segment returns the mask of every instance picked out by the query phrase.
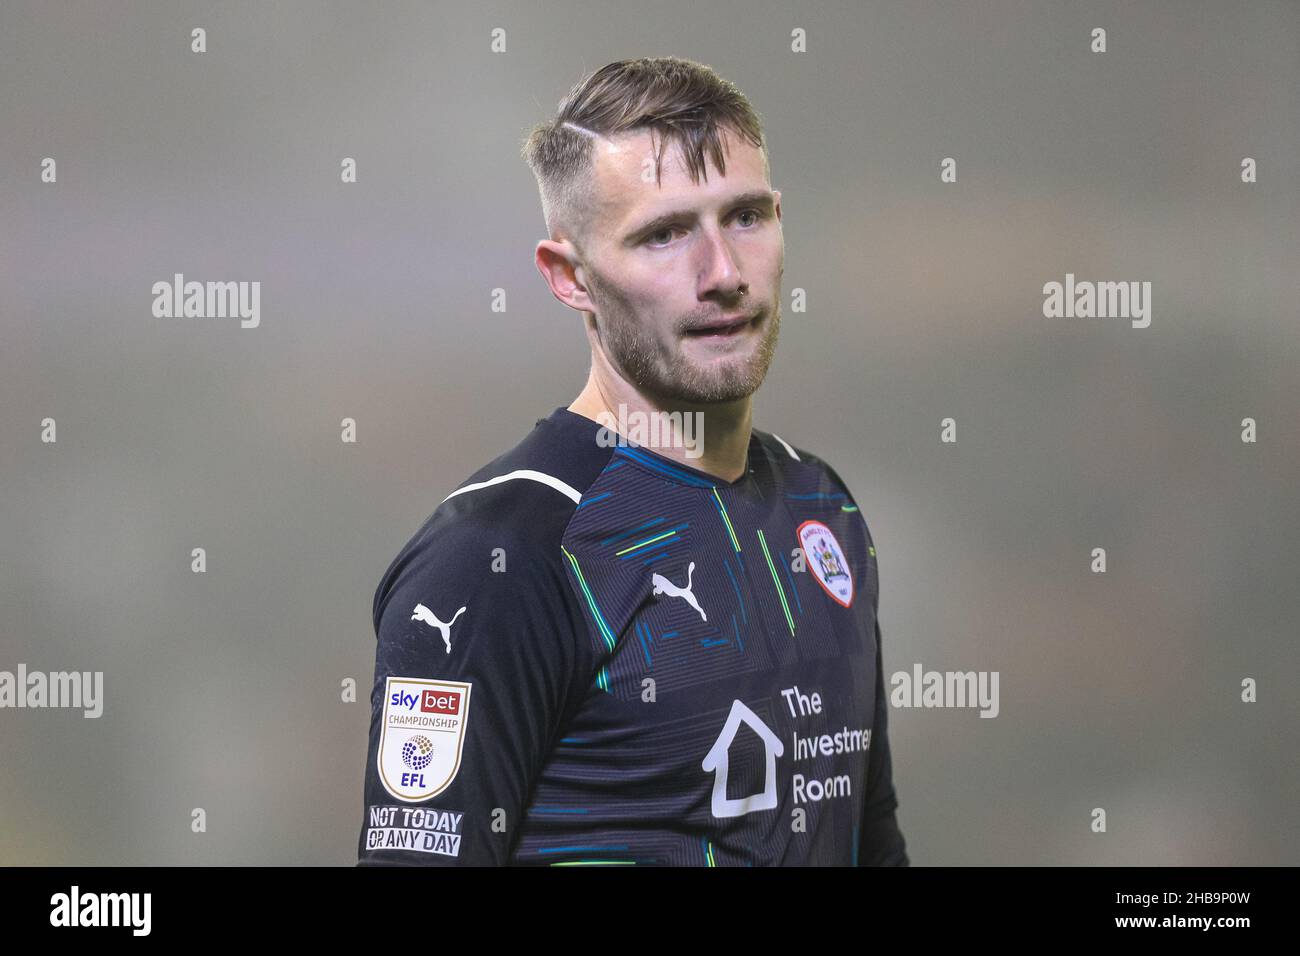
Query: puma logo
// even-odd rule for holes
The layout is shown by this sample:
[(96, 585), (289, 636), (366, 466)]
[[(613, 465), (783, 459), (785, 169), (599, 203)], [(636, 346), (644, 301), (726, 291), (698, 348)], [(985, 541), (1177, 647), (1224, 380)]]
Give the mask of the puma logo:
[(446, 654), (451, 652), (450, 633), (451, 626), (455, 621), (467, 608), (463, 606), (455, 613), (450, 621), (443, 622), (428, 608), (422, 604), (416, 604), (411, 620), (419, 620), (439, 630), (446, 647)]
[(652, 574), (653, 595), (658, 595), (666, 593), (670, 596), (684, 598), (701, 616), (702, 620), (707, 621), (707, 617), (704, 611), (700, 606), (692, 592), (692, 576), (695, 566), (695, 562), (691, 561), (688, 568), (688, 581), (684, 587), (678, 587), (662, 575), (657, 573)]

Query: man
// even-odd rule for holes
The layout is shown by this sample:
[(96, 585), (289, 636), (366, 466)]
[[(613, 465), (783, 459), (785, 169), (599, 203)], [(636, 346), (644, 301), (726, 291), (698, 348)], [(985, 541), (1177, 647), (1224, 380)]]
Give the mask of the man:
[(589, 379), (575, 401), (539, 420), (529, 435), (449, 494), (395, 559), (377, 590), (373, 611), (378, 640), (359, 860), (361, 864), (692, 865), (908, 865), (904, 841), (896, 822), (877, 608), (878, 580), (873, 540), (853, 497), (828, 463), (751, 425), (752, 396), (766, 374), (777, 340), (783, 260), (780, 193), (770, 188), (767, 152), (758, 119), (739, 90), (707, 68), (675, 57), (613, 62), (584, 80), (562, 101), (557, 118), (530, 133), (524, 152), (538, 180), (549, 237), (537, 245), (535, 262), (557, 300), (583, 314), (592, 357)]

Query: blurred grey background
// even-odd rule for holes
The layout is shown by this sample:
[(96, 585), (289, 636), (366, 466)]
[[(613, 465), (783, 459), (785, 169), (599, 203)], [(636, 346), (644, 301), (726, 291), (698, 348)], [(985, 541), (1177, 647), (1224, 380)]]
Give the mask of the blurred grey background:
[[(0, 670), (103, 670), (106, 708), (98, 721), (69, 710), (0, 710), (0, 864), (342, 864), (355, 862), (374, 647), (370, 601), (386, 565), (446, 493), (580, 390), (589, 360), (579, 317), (554, 300), (531, 264), (542, 212), (518, 142), (585, 72), (622, 57), (672, 54), (705, 62), (742, 87), (764, 119), (785, 218), (785, 318), (776, 362), (757, 398), (754, 424), (831, 460), (857, 497), (878, 546), (886, 670), (999, 670), (1001, 711), (893, 709), (889, 718), (901, 823), (914, 864), (1294, 864), (1300, 861), (1296, 703), (1300, 457), (1299, 201), (1300, 5), (1290, 2), (389, 3), (3, 3), (0, 18)], [(1134, 330), (1125, 319), (1044, 319), (1042, 285), (1076, 278), (1152, 282), (1152, 326)], [(154, 318), (151, 285), (178, 272), (197, 280), (261, 281), (261, 321)], [(340, 184), (342, 157), (357, 158), (358, 184)], [(939, 422), (956, 417), (958, 444), (940, 444)], [(1089, 572), (1091, 548), (1107, 548), (1108, 573)], [(208, 573), (190, 572), (190, 548), (207, 548)], [(1241, 678), (1259, 680), (1259, 702), (1240, 702)], [(1107, 29), (1108, 53), (1089, 52), (1091, 28)], [(1091, 808), (1107, 809), (1108, 833), (1089, 832)], [(957, 159), (958, 183), (939, 182), (942, 158)], [(57, 185), (39, 181), (43, 157), (58, 161)], [(1258, 421), (1258, 444), (1240, 442), (1242, 418)], [(1239, 181), (1244, 156), (1258, 161), (1258, 183)], [(357, 419), (358, 443), (340, 442), (342, 418)], [(57, 419), (57, 445), (39, 441), (44, 417)], [(202, 26), (209, 52), (190, 53), (190, 29)], [(207, 811), (207, 833), (190, 832), (191, 808)], [(357, 703), (340, 702), (340, 681), (357, 680)], [(790, 52), (793, 29), (807, 30), (808, 53)], [(508, 290), (508, 312), (489, 309), (496, 287)], [(794, 288), (807, 290), (808, 312), (790, 311)], [(506, 30), (507, 53), (489, 49), (496, 27)]]

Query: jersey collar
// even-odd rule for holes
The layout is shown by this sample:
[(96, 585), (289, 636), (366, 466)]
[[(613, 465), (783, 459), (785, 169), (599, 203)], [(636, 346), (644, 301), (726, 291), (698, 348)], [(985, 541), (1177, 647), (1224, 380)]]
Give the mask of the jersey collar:
[[(756, 431), (751, 427), (745, 471), (734, 481), (725, 481), (720, 477), (690, 466), (661, 454), (646, 446), (634, 444), (629, 438), (626, 443), (612, 446), (613, 454), (637, 463), (663, 477), (681, 484), (704, 488), (738, 489), (754, 481), (755, 468), (760, 458), (759, 440)], [(565, 429), (572, 429), (586, 440), (594, 443), (603, 426), (598, 422), (562, 406), (555, 409), (545, 421)]]

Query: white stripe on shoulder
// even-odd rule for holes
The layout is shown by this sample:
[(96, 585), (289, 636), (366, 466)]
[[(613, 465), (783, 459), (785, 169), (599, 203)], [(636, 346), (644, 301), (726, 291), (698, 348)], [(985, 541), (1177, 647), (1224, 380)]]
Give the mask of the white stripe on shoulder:
[(454, 491), (445, 498), (443, 502), (457, 495), (514, 479), (528, 479), (547, 485), (562, 493), (577, 503), (581, 497), (581, 493), (571, 486), (556, 477), (533, 470), (521, 469), (486, 480), (466, 485)]
[(794, 448), (774, 433), (769, 433), (776, 439), (795, 460), (801, 460), (799, 456), (794, 449)]

